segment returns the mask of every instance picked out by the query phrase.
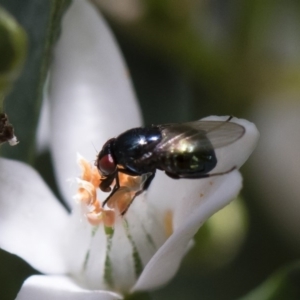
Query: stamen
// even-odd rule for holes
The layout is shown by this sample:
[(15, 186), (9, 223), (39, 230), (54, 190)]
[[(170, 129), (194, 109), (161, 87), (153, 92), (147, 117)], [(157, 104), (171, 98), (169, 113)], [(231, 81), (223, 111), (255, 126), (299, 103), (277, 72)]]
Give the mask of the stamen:
[[(98, 225), (102, 223), (107, 227), (114, 227), (116, 215), (120, 215), (128, 209), (137, 191), (139, 191), (144, 180), (143, 176), (131, 176), (121, 173), (119, 175), (120, 188), (109, 200), (106, 206), (108, 208), (102, 208), (100, 200), (97, 197), (97, 190), (101, 182), (106, 177), (102, 178), (97, 168), (86, 160), (77, 153), (77, 162), (81, 169), (81, 178), (77, 178), (78, 190), (74, 198), (80, 203), (83, 204), (84, 213), (89, 223), (94, 226)], [(111, 187), (116, 183), (113, 180)]]

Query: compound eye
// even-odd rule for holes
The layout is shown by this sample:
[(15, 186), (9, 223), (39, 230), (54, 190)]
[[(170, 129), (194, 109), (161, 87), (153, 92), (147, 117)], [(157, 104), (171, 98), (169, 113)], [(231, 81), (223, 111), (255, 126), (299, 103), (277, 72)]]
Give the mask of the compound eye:
[(115, 172), (116, 168), (116, 165), (112, 156), (113, 155), (107, 154), (106, 153), (98, 162), (98, 168), (103, 175), (109, 175)]

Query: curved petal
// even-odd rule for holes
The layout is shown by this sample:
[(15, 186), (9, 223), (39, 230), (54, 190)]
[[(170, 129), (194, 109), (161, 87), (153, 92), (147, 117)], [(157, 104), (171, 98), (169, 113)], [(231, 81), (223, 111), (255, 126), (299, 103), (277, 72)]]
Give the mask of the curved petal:
[(229, 203), (229, 201), (235, 197), (241, 188), (241, 177), (238, 171), (235, 171), (223, 177), (224, 179), (216, 192), (211, 195), (207, 201), (200, 206), (195, 208), (193, 212), (187, 217), (183, 221), (180, 227), (176, 229), (170, 237), (152, 258), (146, 266), (133, 289), (133, 291), (151, 290), (166, 283), (168, 281), (174, 276), (187, 249), (189, 242), (193, 237), (201, 225), (214, 213)]
[(16, 299), (17, 300), (42, 300), (40, 299), (47, 300), (90, 300), (113, 300), (122, 299), (122, 296), (118, 295), (118, 294), (107, 291), (91, 290), (87, 290), (80, 287), (70, 278), (66, 276), (50, 276), (36, 275), (28, 278), (24, 283)]
[[(168, 281), (175, 273), (186, 250), (191, 239), (206, 219), (230, 202), (238, 193), (241, 187), (241, 177), (238, 171), (233, 171), (226, 175), (212, 177), (204, 179), (186, 179), (174, 180), (168, 177), (162, 172), (158, 172), (150, 188), (147, 196), (149, 205), (152, 205), (159, 214), (158, 218), (161, 220), (166, 220), (166, 216), (170, 215), (169, 222), (173, 233), (156, 253), (146, 266), (135, 287), (134, 290), (145, 290), (152, 289)], [(240, 167), (250, 155), (256, 145), (259, 135), (255, 125), (245, 120), (240, 120), (233, 117), (232, 121), (245, 127), (245, 134), (241, 139), (232, 144), (217, 150), (218, 162), (217, 166), (212, 173), (231, 169), (233, 167)], [(215, 120), (225, 120), (229, 117), (217, 117), (213, 116), (206, 119)]]
[(73, 177), (77, 174), (76, 157), (77, 152), (93, 160), (105, 141), (131, 127), (139, 126), (141, 122), (139, 110), (137, 106), (128, 71), (111, 34), (104, 21), (94, 8), (88, 1), (74, 0), (64, 18), (62, 24), (62, 34), (58, 42), (51, 71), (51, 80), (50, 95), (52, 139), (51, 146), (58, 182), (68, 204), (73, 205), (71, 197), (74, 193), (65, 183), (67, 178)]
[(63, 273), (67, 271), (61, 251), (64, 243), (64, 230), (69, 219), (66, 210), (59, 203), (42, 180), (37, 172), (23, 163), (5, 159), (0, 159), (0, 247), (19, 256), (25, 260), (35, 268), (42, 272), (49, 273)]

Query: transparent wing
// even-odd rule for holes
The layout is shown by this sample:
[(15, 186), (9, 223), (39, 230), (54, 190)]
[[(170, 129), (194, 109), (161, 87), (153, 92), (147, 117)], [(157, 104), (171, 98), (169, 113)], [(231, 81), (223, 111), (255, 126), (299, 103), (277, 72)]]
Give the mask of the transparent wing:
[(155, 147), (154, 152), (160, 153), (169, 152), (190, 152), (199, 151), (210, 148), (217, 149), (233, 143), (242, 137), (245, 131), (244, 127), (235, 123), (224, 121), (197, 121), (193, 122), (190, 122), (178, 124), (179, 123), (161, 125), (159, 126), (161, 130), (163, 138)]

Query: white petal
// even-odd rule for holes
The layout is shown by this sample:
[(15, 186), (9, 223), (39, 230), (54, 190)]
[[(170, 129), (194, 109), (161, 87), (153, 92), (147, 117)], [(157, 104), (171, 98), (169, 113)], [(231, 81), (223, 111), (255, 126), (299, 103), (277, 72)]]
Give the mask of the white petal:
[(137, 276), (135, 271), (133, 254), (134, 248), (128, 234), (123, 218), (118, 216), (114, 228), (114, 233), (111, 239), (105, 232), (103, 224), (96, 227), (89, 224), (83, 215), (77, 214), (81, 212), (75, 207), (72, 216), (72, 226), (69, 231), (70, 240), (69, 249), (69, 255), (67, 259), (69, 263), (71, 273), (75, 275), (80, 282), (85, 286), (91, 289), (111, 289), (119, 292), (123, 294), (127, 293), (135, 283)]
[(58, 182), (64, 195), (71, 206), (73, 203), (71, 197), (75, 192), (64, 182), (68, 178), (73, 177), (79, 172), (75, 163), (77, 152), (93, 161), (105, 141), (131, 127), (140, 126), (141, 120), (132, 87), (129, 74), (110, 31), (101, 17), (88, 1), (74, 0), (65, 16), (62, 25), (62, 34), (58, 42), (51, 71), (50, 105), (52, 106), (51, 116), (52, 140), (52, 151)]
[(187, 217), (198, 207), (209, 201), (210, 201), (210, 196), (217, 191), (226, 179), (227, 175), (218, 176), (204, 179), (185, 179), (175, 180), (168, 177), (162, 172), (158, 172), (154, 181), (148, 193), (148, 203), (154, 207), (156, 207), (157, 214), (162, 221), (168, 212), (172, 212), (173, 216), (173, 225), (174, 229), (178, 228)]
[(71, 278), (64, 276), (48, 276), (38, 275), (29, 277), (24, 283), (16, 299), (17, 300), (55, 300), (99, 300), (112, 300), (123, 299), (120, 295), (108, 291), (92, 290), (87, 290), (82, 288), (75, 283)]
[(126, 214), (126, 219), (128, 223), (128, 229), (138, 252), (143, 266), (145, 266), (161, 245), (166, 241), (167, 235), (164, 229), (164, 224), (163, 219), (159, 217), (160, 215), (149, 202), (146, 195), (141, 195), (135, 199), (133, 203)]
[(201, 225), (214, 213), (225, 206), (232, 199), (237, 195), (241, 187), (241, 177), (238, 171), (235, 171), (223, 177), (222, 182), (216, 192), (212, 193), (207, 201), (198, 207), (195, 207), (193, 212), (183, 220), (182, 224), (179, 226), (165, 243), (157, 252), (146, 266), (144, 270), (133, 289), (133, 291), (150, 290), (162, 285), (168, 281), (174, 276), (185, 253), (189, 243)]
[(0, 247), (19, 256), (25, 260), (35, 268), (42, 272), (49, 273), (61, 273), (66, 272), (66, 267), (62, 255), (62, 249), (65, 238), (64, 235), (64, 229), (69, 218), (66, 211), (50, 191), (36, 171), (23, 163), (5, 159), (0, 159), (0, 182), (1, 186), (0, 193)]
[(123, 220), (120, 216), (116, 221), (115, 227), (110, 254), (111, 261), (112, 267), (112, 272), (114, 283), (114, 289), (123, 293), (128, 293), (131, 288), (134, 284), (137, 277), (135, 273), (133, 252), (134, 250), (124, 226)]
[[(74, 241), (75, 249), (71, 245), (72, 253), (71, 255), (73, 260), (71, 267), (77, 267), (77, 270), (72, 269), (72, 273), (76, 272), (79, 276), (78, 279), (87, 287), (91, 289), (110, 289), (124, 294), (128, 293), (134, 284), (137, 277), (134, 266), (134, 260), (133, 256), (134, 252), (133, 246), (124, 225), (123, 218), (118, 217), (114, 227), (114, 233), (111, 239), (106, 235), (102, 224), (97, 228), (86, 223), (86, 227), (88, 231), (84, 239), (81, 239), (82, 235), (82, 228), (79, 232), (79, 236), (72, 236), (79, 238)], [(84, 220), (78, 227), (85, 227)], [(82, 250), (78, 251), (77, 247), (84, 249), (84, 253)], [(75, 245), (79, 241), (80, 245)]]
[(72, 222), (74, 226), (72, 229), (72, 234), (73, 242), (70, 246), (70, 255), (69, 259), (73, 274), (77, 274), (85, 286), (91, 289), (102, 289), (107, 286), (105, 280), (105, 264), (107, 245), (107, 239), (104, 230), (103, 225), (100, 225), (97, 229), (89, 224), (86, 219), (77, 219), (76, 223), (76, 216)]
[(118, 216), (114, 228), (114, 233), (112, 239), (107, 235), (102, 224), (97, 227), (91, 226), (83, 217), (79, 218), (75, 211), (72, 222), (74, 227), (70, 230), (71, 243), (68, 260), (70, 266), (70, 270), (85, 287), (92, 289), (109, 289), (117, 291), (123, 294), (128, 293), (138, 277), (135, 271), (134, 258), (134, 249), (123, 218)]

